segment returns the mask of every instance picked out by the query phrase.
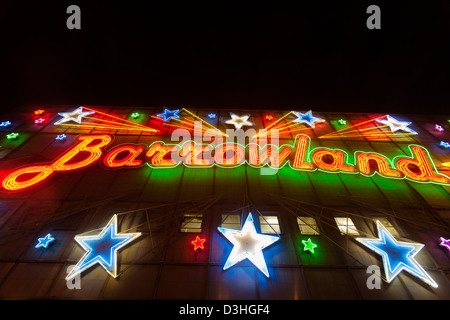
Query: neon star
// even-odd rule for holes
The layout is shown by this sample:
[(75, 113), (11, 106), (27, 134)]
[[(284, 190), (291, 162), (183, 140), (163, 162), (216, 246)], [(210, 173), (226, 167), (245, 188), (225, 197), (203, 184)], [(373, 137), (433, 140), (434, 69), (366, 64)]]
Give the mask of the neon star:
[(131, 116), (133, 119), (137, 119), (140, 115), (139, 113), (135, 112), (136, 113), (132, 113)]
[(437, 288), (438, 286), (436, 282), (425, 271), (417, 262), (414, 258), (417, 253), (425, 246), (419, 243), (405, 242), (397, 241), (381, 223), (381, 222), (377, 220), (378, 239), (366, 238), (356, 238), (356, 240), (375, 252), (382, 256), (386, 280), (389, 284), (400, 272), (404, 270), (425, 282), (433, 287)]
[(62, 135), (57, 135), (56, 140), (62, 141), (66, 139), (67, 138), (65, 134), (60, 134)]
[(346, 124), (346, 120), (342, 119), (340, 119), (338, 120), (339, 124), (344, 125)]
[(441, 140), (440, 145), (446, 148), (450, 148), (450, 143), (448, 142), (442, 141)]
[(12, 140), (16, 139), (19, 135), (19, 133), (14, 133), (13, 131), (13, 133), (6, 135), (6, 136), (8, 140)]
[(83, 111), (83, 107), (80, 107), (71, 112), (65, 112), (59, 113), (57, 114), (61, 116), (64, 117), (53, 124), (59, 124), (69, 122), (69, 121), (73, 121), (79, 124), (81, 123), (82, 119), (82, 118), (95, 113), (94, 111)]
[(305, 113), (304, 113), (293, 111), (293, 113), (298, 117), (292, 122), (301, 123), (305, 123), (309, 126), (313, 128), (315, 128), (315, 123), (318, 122), (323, 122), (326, 120), (312, 116), (312, 112), (311, 110)]
[(43, 238), (38, 238), (38, 244), (36, 244), (35, 248), (44, 247), (42, 248), (47, 248), (49, 244), (50, 243), (55, 240), (50, 233)]
[(162, 117), (164, 122), (166, 122), (173, 118), (174, 119), (180, 119), (180, 116), (177, 114), (181, 111), (178, 109), (174, 110), (164, 109), (164, 112), (160, 114), (159, 114), (156, 116), (160, 118)]
[(266, 115), (265, 118), (266, 120), (270, 121), (274, 119), (275, 118), (271, 115)]
[(387, 119), (377, 120), (377, 121), (390, 127), (391, 132), (395, 132), (399, 130), (409, 132), (413, 134), (418, 134), (414, 130), (408, 127), (412, 122), (402, 121), (400, 121), (396, 119), (389, 115), (387, 115)]
[(262, 250), (280, 239), (279, 236), (266, 235), (257, 233), (254, 224), (252, 215), (250, 212), (241, 230), (230, 229), (218, 227), (219, 232), (222, 233), (225, 238), (233, 244), (233, 248), (223, 268), (225, 270), (243, 260), (246, 259), (250, 260), (267, 278), (269, 274), (262, 251)]
[(215, 113), (212, 113), (208, 114), (208, 117), (211, 119), (215, 119), (216, 118), (216, 114)]
[(142, 234), (140, 233), (117, 233), (117, 215), (114, 215), (105, 227), (96, 235), (92, 235), (92, 231), (75, 236), (75, 240), (86, 252), (69, 274), (67, 275), (66, 280), (69, 280), (98, 263), (113, 277), (117, 277), (117, 251), (134, 240)]
[(225, 123), (234, 125), (236, 130), (240, 130), (243, 126), (254, 126), (255, 124), (249, 121), (248, 120), (251, 115), (250, 114), (242, 116), (238, 116), (235, 114), (230, 112), (231, 119), (225, 121)]
[(11, 122), (9, 121), (4, 121), (6, 122), (1, 122), (0, 125), (0, 127), (6, 127), (11, 125)]
[(45, 119), (44, 118), (41, 118), (37, 119), (33, 122), (36, 124), (41, 124), (45, 122)]
[(450, 239), (446, 239), (442, 237), (440, 237), (440, 239), (442, 242), (441, 241), (440, 246), (446, 247), (450, 252)]
[(436, 124), (435, 127), (436, 130), (440, 131), (444, 131), (444, 128), (440, 125)]
[(302, 240), (303, 246), (304, 244), (304, 249), (302, 250), (307, 251), (309, 251), (313, 253), (314, 253), (314, 248), (318, 246), (312, 242), (310, 238), (307, 239), (309, 240)]
[(206, 240), (207, 239), (201, 239), (198, 235), (195, 240), (191, 241), (191, 244), (194, 245), (194, 251), (196, 251), (198, 249), (204, 249), (204, 245), (203, 245)]
[(36, 115), (41, 115), (45, 113), (45, 110), (41, 109), (37, 110), (35, 110), (34, 113)]

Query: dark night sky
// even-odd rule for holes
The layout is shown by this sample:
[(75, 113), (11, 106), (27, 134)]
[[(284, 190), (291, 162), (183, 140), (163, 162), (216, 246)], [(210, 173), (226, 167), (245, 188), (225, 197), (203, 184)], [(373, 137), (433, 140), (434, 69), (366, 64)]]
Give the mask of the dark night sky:
[[(2, 107), (7, 110), (26, 104), (44, 105), (49, 104), (162, 106), (221, 108), (282, 109), (337, 111), (448, 113), (450, 98), (450, 34), (450, 1), (300, 1), (283, 3), (277, 2), (227, 2), (109, 1), (36, 1), (32, 2), (2, 1), (0, 8)], [(81, 7), (82, 30), (67, 30), (66, 25), (66, 7), (75, 3)], [(382, 30), (367, 30), (366, 25), (366, 7), (375, 3), (381, 7)]]

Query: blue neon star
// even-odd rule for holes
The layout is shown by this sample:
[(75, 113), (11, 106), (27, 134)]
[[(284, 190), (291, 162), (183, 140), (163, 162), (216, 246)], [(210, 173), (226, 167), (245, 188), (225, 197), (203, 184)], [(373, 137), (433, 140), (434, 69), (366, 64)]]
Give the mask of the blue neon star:
[(176, 119), (180, 119), (180, 116), (177, 114), (181, 111), (178, 109), (174, 110), (164, 109), (164, 112), (160, 114), (157, 115), (157, 117), (162, 117), (164, 122), (166, 122), (173, 118)]
[(441, 140), (440, 145), (446, 148), (450, 148), (450, 143), (448, 142), (442, 141)]
[(424, 246), (423, 244), (397, 241), (381, 223), (382, 222), (377, 221), (377, 226), (379, 238), (378, 239), (366, 238), (357, 238), (356, 240), (382, 256), (386, 280), (389, 284), (401, 271), (405, 270), (423, 281), (436, 288), (438, 287), (437, 283), (425, 271), (417, 262), (414, 258), (415, 256)]
[(36, 244), (35, 248), (43, 247), (46, 248), (48, 247), (49, 243), (55, 240), (50, 233), (43, 238), (38, 238), (38, 244)]
[(312, 112), (311, 110), (305, 113), (304, 113), (293, 111), (293, 112), (297, 117), (298, 118), (292, 121), (294, 122), (301, 123), (305, 123), (314, 129), (316, 121), (317, 122), (322, 122), (326, 120), (312, 116)]
[(217, 228), (234, 246), (223, 268), (225, 270), (239, 262), (245, 259), (249, 259), (256, 267), (269, 278), (269, 274), (262, 251), (262, 250), (280, 239), (279, 236), (266, 235), (257, 233), (254, 224), (252, 215), (250, 212), (241, 230), (230, 229), (219, 227)]
[(215, 113), (212, 113), (208, 114), (208, 116), (211, 120), (212, 119), (216, 118), (216, 114)]
[(11, 122), (9, 121), (5, 121), (0, 123), (0, 127), (6, 127), (11, 125)]
[(90, 235), (83, 234), (75, 236), (75, 240), (81, 245), (86, 252), (77, 264), (67, 276), (65, 280), (70, 280), (78, 274), (98, 263), (113, 277), (117, 277), (117, 251), (121, 248), (141, 235), (141, 233), (117, 233), (117, 215), (114, 215), (107, 225), (103, 228), (99, 234), (95, 235)]
[(60, 140), (61, 141), (67, 138), (65, 134), (60, 134), (62, 135), (57, 135), (56, 140)]

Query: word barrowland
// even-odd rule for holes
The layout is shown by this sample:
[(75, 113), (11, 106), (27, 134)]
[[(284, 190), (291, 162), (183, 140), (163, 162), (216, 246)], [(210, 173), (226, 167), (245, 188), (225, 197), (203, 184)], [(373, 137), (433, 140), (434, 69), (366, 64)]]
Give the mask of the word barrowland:
[(182, 164), (188, 167), (196, 168), (217, 166), (225, 168), (232, 168), (246, 164), (253, 167), (260, 168), (266, 166), (276, 169), (281, 168), (287, 165), (295, 171), (314, 171), (318, 170), (330, 173), (339, 173), (360, 174), (366, 176), (377, 174), (384, 178), (407, 179), (417, 182), (450, 185), (450, 178), (437, 170), (427, 149), (419, 145), (409, 145), (409, 156), (400, 155), (390, 159), (382, 154), (371, 152), (356, 151), (352, 157), (344, 150), (321, 147), (311, 148), (311, 139), (306, 135), (297, 135), (293, 145), (286, 144), (281, 146), (270, 144), (263, 145), (251, 143), (244, 145), (238, 143), (226, 142), (215, 146), (190, 140), (180, 144), (167, 144), (162, 141), (153, 142), (150, 146), (133, 144), (124, 144), (108, 148), (113, 141), (113, 136), (106, 134), (93, 134), (77, 136), (78, 142), (51, 163), (30, 165), (14, 169), (2, 179), (2, 187), (7, 190), (17, 191), (33, 187), (59, 172), (68, 172), (88, 167), (100, 160), (105, 168), (119, 168), (148, 166), (155, 169), (160, 168), (170, 169)]

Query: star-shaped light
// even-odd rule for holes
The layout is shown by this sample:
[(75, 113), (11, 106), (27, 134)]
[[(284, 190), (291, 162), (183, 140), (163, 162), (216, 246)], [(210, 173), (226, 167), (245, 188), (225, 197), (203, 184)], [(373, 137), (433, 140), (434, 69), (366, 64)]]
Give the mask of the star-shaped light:
[(309, 252), (314, 253), (314, 248), (318, 246), (312, 242), (310, 238), (307, 239), (309, 240), (302, 240), (303, 246), (304, 244), (304, 249), (302, 250), (307, 251), (311, 251)]
[(180, 116), (177, 114), (181, 111), (178, 109), (174, 110), (164, 109), (163, 113), (157, 115), (157, 117), (161, 118), (162, 117), (164, 122), (166, 122), (173, 118), (176, 119), (180, 119)]
[(194, 251), (196, 251), (198, 249), (204, 249), (204, 245), (203, 245), (206, 240), (207, 239), (202, 239), (198, 236), (196, 236), (196, 239), (192, 241), (191, 242), (192, 245), (194, 245)]
[(38, 238), (38, 244), (36, 244), (35, 248), (44, 247), (42, 248), (47, 248), (49, 244), (50, 243), (55, 240), (50, 233), (43, 238)]
[(35, 110), (34, 113), (36, 115), (41, 115), (45, 113), (45, 110), (41, 109), (37, 109), (39, 110)]
[(66, 280), (69, 280), (89, 268), (98, 263), (113, 277), (117, 277), (117, 251), (141, 235), (141, 233), (117, 233), (117, 215), (114, 215), (105, 227), (98, 234), (92, 235), (92, 232), (82, 234), (75, 236), (76, 242), (81, 245), (86, 252), (69, 274), (67, 275)]
[(437, 124), (436, 123), (435, 128), (436, 130), (440, 131), (444, 131), (444, 129), (441, 125)]
[(57, 135), (56, 140), (62, 141), (66, 139), (67, 138), (65, 134), (60, 134), (62, 135)]
[(211, 119), (215, 119), (216, 118), (216, 114), (215, 113), (212, 113), (208, 114), (208, 117)]
[(339, 124), (344, 125), (346, 124), (346, 120), (342, 119), (340, 119), (338, 120)]
[(53, 124), (59, 124), (69, 122), (69, 121), (73, 121), (79, 124), (81, 123), (82, 119), (82, 118), (95, 113), (94, 111), (83, 111), (83, 107), (78, 107), (78, 108), (71, 112), (65, 112), (59, 113), (57, 114), (61, 116), (64, 117)]
[(441, 242), (440, 245), (441, 246), (446, 247), (450, 252), (450, 239), (446, 239), (442, 237), (440, 237)]
[(270, 115), (266, 115), (265, 118), (266, 120), (270, 121), (274, 119), (274, 117), (273, 116), (269, 114)]
[(9, 121), (5, 121), (0, 123), (0, 127), (6, 127), (11, 125), (11, 122)]
[(386, 280), (389, 284), (400, 272), (404, 270), (417, 277), (428, 284), (436, 288), (438, 287), (437, 283), (426, 272), (417, 262), (414, 258), (417, 254), (424, 246), (423, 244), (408, 242), (397, 241), (381, 223), (381, 222), (377, 220), (377, 228), (379, 238), (375, 239), (369, 238), (356, 238), (356, 240), (375, 252), (382, 256)]
[(14, 133), (13, 131), (13, 133), (6, 135), (6, 136), (8, 140), (12, 140), (16, 139), (19, 135), (19, 133)]
[(449, 142), (441, 141), (440, 144), (440, 146), (442, 146), (446, 148), (450, 148), (450, 143)]
[(280, 236), (266, 235), (257, 233), (254, 224), (252, 215), (250, 212), (241, 230), (230, 229), (226, 228), (218, 227), (219, 232), (233, 244), (233, 248), (223, 268), (225, 270), (243, 260), (246, 259), (250, 260), (263, 274), (269, 277), (269, 273), (265, 261), (262, 250), (280, 239)]
[(396, 132), (399, 130), (407, 132), (414, 134), (418, 134), (414, 130), (408, 127), (412, 122), (398, 120), (393, 117), (389, 115), (387, 115), (387, 119), (376, 120), (379, 122), (388, 126), (392, 132)]
[(33, 122), (36, 124), (43, 124), (45, 122), (45, 118), (40, 118), (38, 119), (37, 119)]
[(243, 126), (254, 126), (255, 124), (249, 121), (248, 120), (251, 115), (250, 114), (242, 116), (239, 116), (231, 112), (230, 113), (231, 119), (230, 119), (224, 122), (227, 124), (230, 124), (234, 125), (236, 130), (240, 130)]
[(131, 116), (133, 119), (137, 119), (140, 115), (139, 113), (135, 112), (136, 113), (132, 113)]
[(304, 113), (293, 111), (293, 112), (297, 117), (297, 119), (293, 120), (293, 122), (300, 123), (305, 123), (309, 126), (313, 128), (315, 128), (315, 123), (318, 122), (323, 122), (326, 120), (312, 116), (312, 112), (311, 110), (305, 113)]

